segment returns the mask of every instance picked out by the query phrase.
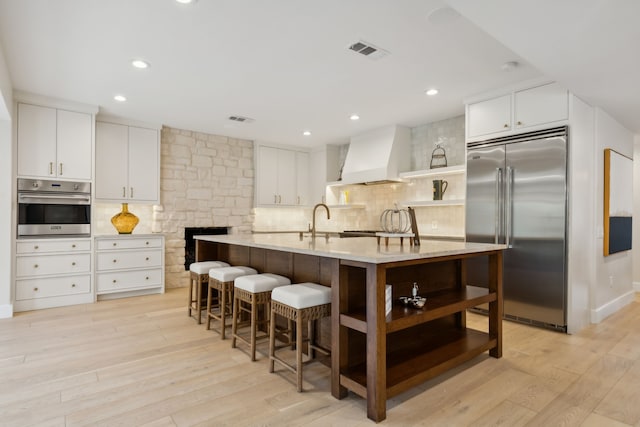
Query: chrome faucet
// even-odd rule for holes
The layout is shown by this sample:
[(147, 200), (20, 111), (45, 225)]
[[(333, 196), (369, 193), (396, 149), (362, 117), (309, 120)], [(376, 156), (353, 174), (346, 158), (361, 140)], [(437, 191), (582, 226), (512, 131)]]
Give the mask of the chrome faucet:
[(311, 230), (312, 239), (315, 239), (316, 235), (316, 212), (319, 207), (323, 207), (326, 209), (327, 215), (327, 219), (330, 219), (330, 213), (329, 208), (326, 204), (322, 203), (320, 203), (315, 205), (313, 209), (312, 226), (310, 232)]

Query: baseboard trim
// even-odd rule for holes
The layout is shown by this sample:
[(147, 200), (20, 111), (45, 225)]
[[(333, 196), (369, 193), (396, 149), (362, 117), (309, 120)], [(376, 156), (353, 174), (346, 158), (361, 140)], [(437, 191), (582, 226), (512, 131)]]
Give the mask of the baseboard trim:
[(9, 318), (13, 317), (13, 305), (11, 304), (3, 304), (5, 305), (0, 305), (0, 318)]
[(633, 288), (635, 292), (640, 292), (640, 282), (633, 282)]
[[(613, 300), (596, 309), (591, 309), (591, 323), (599, 323), (606, 318), (620, 309), (634, 301), (635, 297), (635, 291), (630, 291)], [(635, 289), (635, 283), (634, 286)]]

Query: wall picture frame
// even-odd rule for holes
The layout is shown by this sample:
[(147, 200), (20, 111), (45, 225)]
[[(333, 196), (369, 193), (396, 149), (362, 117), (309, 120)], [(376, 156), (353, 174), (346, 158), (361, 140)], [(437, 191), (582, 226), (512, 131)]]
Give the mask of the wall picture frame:
[(632, 159), (607, 147), (604, 151), (604, 208), (603, 217), (604, 235), (603, 248), (604, 256), (607, 256), (632, 249), (632, 222), (633, 200), (633, 163)]

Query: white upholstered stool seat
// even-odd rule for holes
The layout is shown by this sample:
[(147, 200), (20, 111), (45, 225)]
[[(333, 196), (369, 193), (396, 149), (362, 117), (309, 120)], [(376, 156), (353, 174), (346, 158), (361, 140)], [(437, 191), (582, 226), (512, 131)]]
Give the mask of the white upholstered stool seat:
[(202, 289), (208, 281), (209, 275), (208, 277), (209, 272), (212, 268), (229, 267), (228, 263), (220, 261), (203, 261), (199, 262), (190, 263), (190, 280), (188, 296), (189, 298), (188, 314), (190, 318), (195, 310), (197, 323), (201, 324), (201, 313), (203, 306), (202, 302), (203, 294)]
[[(270, 311), (271, 293), (273, 289), (288, 285), (292, 282), (286, 277), (270, 273), (265, 273), (238, 277), (234, 283), (234, 296), (232, 324), (232, 348), (236, 348), (237, 339), (250, 346), (251, 361), (256, 361), (256, 345), (258, 340), (267, 338), (269, 330), (267, 326), (264, 330), (265, 332), (262, 336), (257, 336), (258, 324), (267, 325), (270, 317)], [(242, 311), (249, 314), (249, 320), (250, 332), (248, 340), (243, 336), (238, 333), (238, 327), (247, 325), (245, 321), (242, 325), (237, 321)], [(262, 319), (258, 319), (260, 308), (264, 308)]]
[[(232, 313), (232, 306), (234, 286), (234, 280), (240, 276), (257, 274), (257, 270), (250, 267), (242, 266), (228, 266), (230, 267), (214, 268), (209, 271), (209, 281), (207, 297), (207, 330), (211, 328), (211, 318), (220, 321), (220, 335), (223, 340), (226, 336), (226, 320)], [(218, 307), (213, 307), (213, 293), (214, 289), (217, 293), (219, 302)]]
[[(303, 327), (306, 321), (308, 325), (308, 351), (309, 359), (303, 363), (312, 362), (315, 358), (314, 349), (328, 355), (328, 351), (315, 345), (314, 321), (331, 315), (331, 288), (317, 284), (309, 282), (274, 288), (271, 294), (270, 344), (269, 349), (269, 372), (274, 372), (274, 362), (277, 362), (296, 374), (297, 390), (302, 392), (302, 372), (303, 362), (302, 358), (303, 344)], [(276, 315), (282, 316), (296, 323), (296, 366), (291, 365), (276, 355), (276, 351), (285, 346), (276, 348), (275, 341)]]

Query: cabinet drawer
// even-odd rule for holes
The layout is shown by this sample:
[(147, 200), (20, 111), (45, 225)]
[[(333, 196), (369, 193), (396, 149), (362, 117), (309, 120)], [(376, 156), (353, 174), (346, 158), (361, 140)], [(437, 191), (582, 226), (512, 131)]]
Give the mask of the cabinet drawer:
[(16, 280), (16, 300), (21, 300), (42, 298), (60, 296), (88, 293), (90, 292), (90, 275), (44, 278), (21, 280)]
[(24, 277), (48, 275), (63, 274), (88, 273), (91, 271), (91, 255), (87, 253), (79, 254), (66, 254), (54, 255), (32, 256), (21, 256), (17, 257), (16, 277)]
[(127, 238), (101, 239), (97, 240), (97, 250), (131, 249), (146, 248), (162, 248), (162, 237), (151, 237), (149, 238)]
[(101, 273), (97, 275), (97, 281), (96, 288), (98, 293), (102, 292), (119, 291), (133, 289), (162, 286), (162, 269), (147, 269), (143, 270), (121, 272)]
[(53, 239), (44, 241), (42, 240), (17, 241), (16, 252), (18, 254), (33, 254), (42, 253), (65, 252), (70, 252), (91, 251), (91, 239), (77, 240), (65, 240)]
[(102, 271), (137, 268), (160, 267), (162, 264), (163, 251), (159, 250), (144, 250), (140, 251), (116, 251), (100, 253), (97, 254), (97, 262), (96, 271)]

